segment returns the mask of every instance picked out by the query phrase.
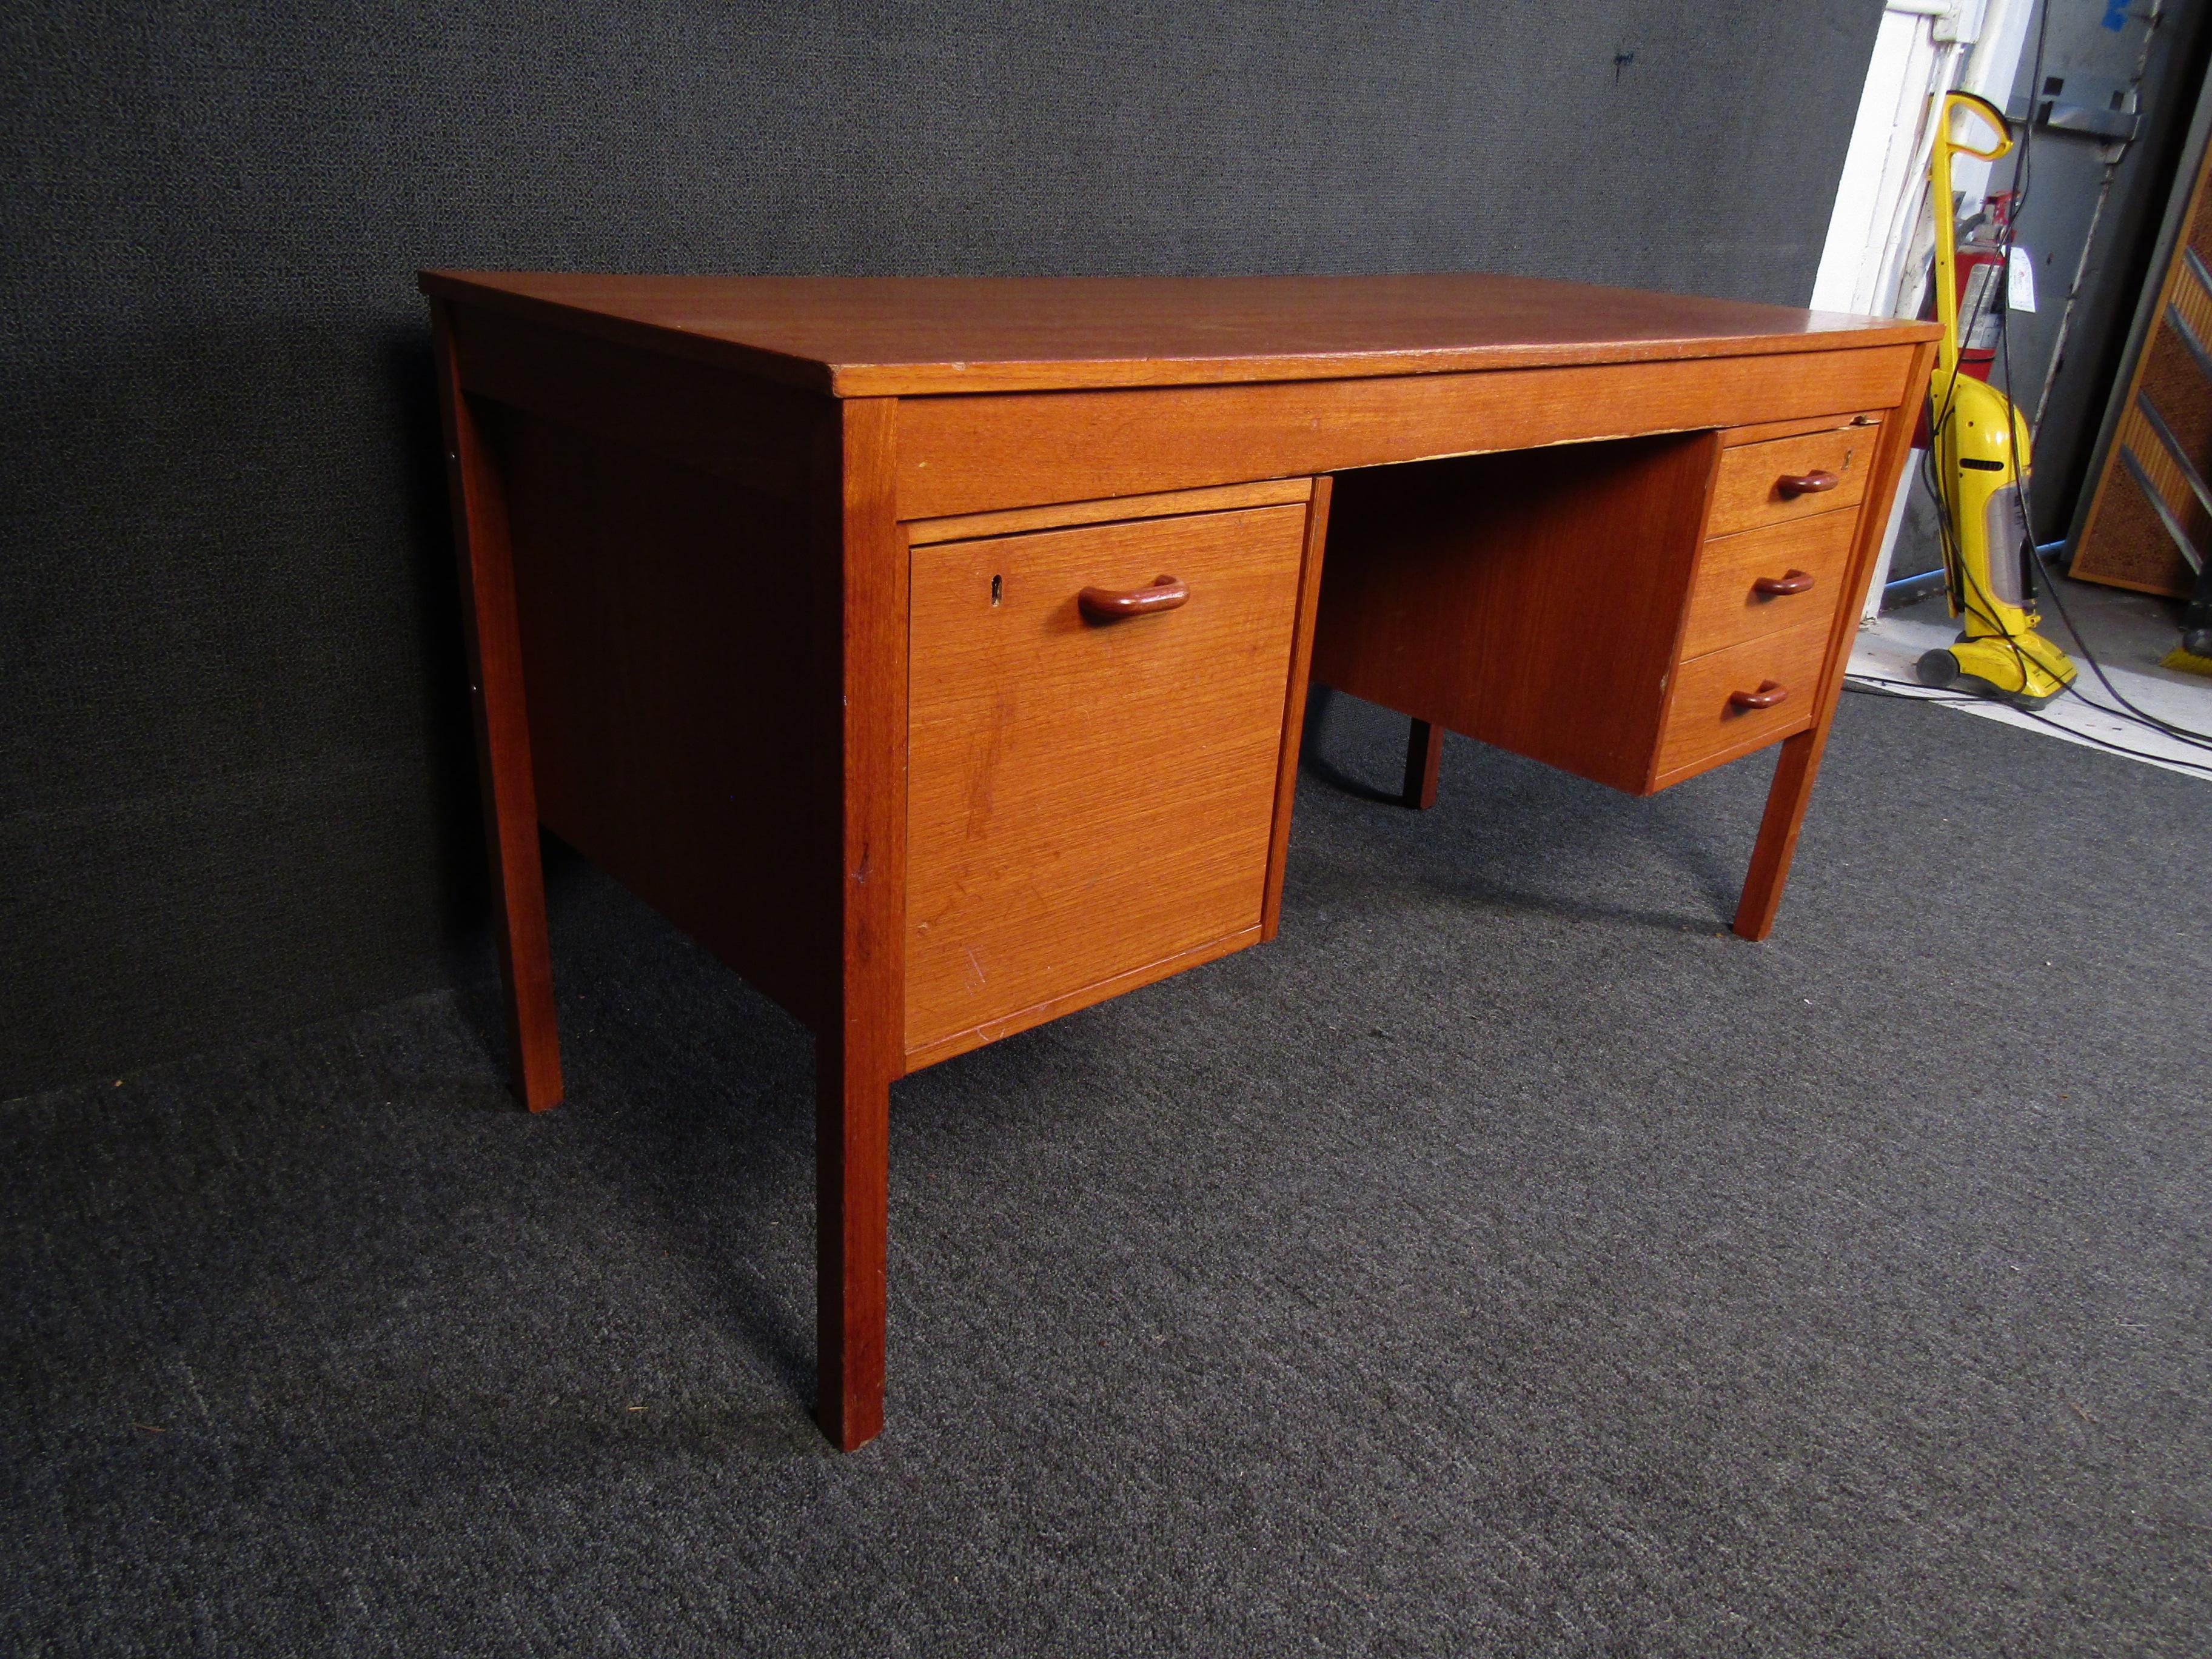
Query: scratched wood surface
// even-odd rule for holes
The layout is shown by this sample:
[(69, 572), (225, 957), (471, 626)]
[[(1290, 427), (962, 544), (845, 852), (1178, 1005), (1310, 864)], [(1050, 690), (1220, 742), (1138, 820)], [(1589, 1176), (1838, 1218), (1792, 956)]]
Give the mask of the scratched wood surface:
[(1893, 404), (1905, 394), (1910, 348), (1883, 346), (1808, 354), (1747, 356), (1697, 362), (1644, 362), (1363, 379), (904, 399), (899, 406), (899, 515), (908, 519), (1333, 471), (1482, 452), (1501, 452), (1644, 433), (1696, 431), (1820, 411), (1842, 416), (1870, 404)]
[(421, 277), (426, 291), (840, 396), (893, 396), (1354, 377), (1796, 351), (1835, 346), (1838, 333), (1862, 345), (1926, 338), (1930, 325), (1480, 273), (1344, 276), (963, 278), (751, 277), (432, 271)]

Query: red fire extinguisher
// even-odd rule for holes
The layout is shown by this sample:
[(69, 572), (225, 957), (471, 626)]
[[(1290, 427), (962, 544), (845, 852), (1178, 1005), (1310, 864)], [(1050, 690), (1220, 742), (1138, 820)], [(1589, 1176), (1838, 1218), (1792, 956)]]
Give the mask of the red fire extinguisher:
[[(1994, 192), (1986, 200), (1983, 211), (1960, 229), (1955, 258), (1956, 298), (1960, 342), (1958, 372), (1987, 383), (2000, 343), (2003, 307), (2008, 303), (2008, 249), (2014, 192)], [(1931, 441), (1929, 413), (1924, 408), (1913, 441), (1916, 447), (1926, 448)], [(1932, 283), (1920, 314), (1924, 320), (1937, 315)]]
[[(1966, 227), (1956, 253), (1957, 301), (1960, 344), (1960, 372), (1988, 382), (1998, 348), (2003, 307), (2007, 303), (2007, 262), (2014, 192), (1992, 193), (1980, 216)], [(1923, 315), (1935, 316), (1932, 291)]]

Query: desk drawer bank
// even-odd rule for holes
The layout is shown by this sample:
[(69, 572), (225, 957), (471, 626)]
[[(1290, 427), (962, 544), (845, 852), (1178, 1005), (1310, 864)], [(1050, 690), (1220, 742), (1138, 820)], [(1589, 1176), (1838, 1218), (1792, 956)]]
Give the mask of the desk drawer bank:
[(882, 1427), (889, 1089), (906, 1073), (1273, 936), (1276, 927), (1309, 673), (1409, 716), (1408, 802), (1432, 800), (1440, 732), (1455, 729), (1639, 793), (1778, 742), (1784, 751), (1735, 924), (1749, 938), (1770, 929), (1836, 699), (1850, 635), (1927, 375), (1933, 326), (1495, 276), (1213, 279), (729, 279), (428, 272), (515, 1087), (533, 1110), (562, 1093), (538, 834), (542, 824), (587, 855), (808, 1024), (817, 1036), (819, 1421), (839, 1447), (860, 1446)]

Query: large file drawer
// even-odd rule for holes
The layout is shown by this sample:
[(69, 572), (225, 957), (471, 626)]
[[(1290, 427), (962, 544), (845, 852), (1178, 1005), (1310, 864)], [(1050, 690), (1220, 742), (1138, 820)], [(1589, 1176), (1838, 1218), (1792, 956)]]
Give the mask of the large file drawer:
[[(1249, 942), (1261, 925), (1307, 511), (1288, 505), (1057, 529), (915, 547), (911, 555), (909, 805), (905, 1041), (911, 1063), (921, 1063), (1145, 976), (1146, 968)], [(1188, 590), (1180, 605), (1102, 621), (1085, 614), (1082, 593), (1157, 593), (1164, 577)]]

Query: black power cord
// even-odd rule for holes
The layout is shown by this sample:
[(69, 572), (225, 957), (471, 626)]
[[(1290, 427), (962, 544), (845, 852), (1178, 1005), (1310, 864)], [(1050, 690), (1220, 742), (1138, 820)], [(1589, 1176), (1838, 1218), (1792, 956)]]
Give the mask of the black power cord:
[[(2028, 114), (2021, 131), (2010, 209), (1999, 242), (2004, 288), (1999, 290), (1996, 323), (2008, 405), (2014, 377), (2009, 354), (2009, 279), (2018, 221), (2033, 182), (2033, 138), (2035, 102), (2041, 95), (2050, 3), (2046, 0), (2039, 12)], [(1963, 611), (1970, 611), (1977, 598), (1987, 608), (1996, 602), (1964, 563), (1948, 494), (1942, 489), (1936, 462), (1942, 434), (1954, 410), (1962, 354), (1954, 365), (1931, 420), (1931, 441), (1922, 461), (1923, 479), (1936, 503), (1943, 563)], [(2075, 623), (2053, 579), (2045, 585), (2077, 647), (2118, 708), (2101, 703), (2080, 689), (2077, 677), (2063, 688), (2090, 709), (2125, 722), (2136, 723), (2194, 747), (2212, 750), (2212, 735), (2171, 722), (2139, 708), (2118, 690)], [(2014, 712), (2039, 723), (2075, 735), (2101, 748), (2135, 758), (2158, 761), (2212, 777), (2212, 765), (2154, 755), (2069, 728), (2041, 714), (2014, 705)], [(2032, 584), (2038, 560), (2025, 477), (2014, 493), (2024, 544), (2023, 575)], [(1915, 686), (1925, 701), (1979, 702), (1973, 695), (1929, 697), (1926, 686)], [(2026, 679), (2027, 659), (2008, 631), (2004, 635)], [(1905, 686), (1905, 683), (1857, 674), (1862, 684)], [(1955, 210), (1948, 202), (1930, 205), (1943, 213)]]
[[(2065, 724), (2033, 710), (2002, 703), (2010, 714), (2045, 726), (2066, 737), (2118, 755), (2182, 770), (2185, 774), (2212, 779), (2212, 762), (2201, 762), (2174, 757), (2153, 755)], [(1894, 700), (1951, 703), (1956, 706), (1990, 707), (1990, 700), (1972, 693), (1953, 693), (1933, 690), (1916, 681), (1898, 680), (1855, 672), (1848, 674), (1845, 690), (1855, 694)]]
[[(2066, 690), (2093, 709), (2115, 718), (2133, 720), (2194, 746), (2212, 750), (2212, 734), (2167, 720), (2138, 707), (2118, 689), (2069, 611), (2055, 574), (2045, 586), (2081, 655), (2118, 707), (2103, 705), (2080, 689), (2077, 678), (2067, 683)], [(1999, 243), (2008, 284), (2020, 216), (2033, 183), (2034, 112), (2041, 96), (2051, 0), (2045, 0), (2039, 11), (2027, 117), (2022, 125), (2014, 176), (2013, 204)], [(2025, 478), (2015, 495), (2024, 544), (2023, 560), (2031, 574), (2039, 562)], [(1997, 336), (2008, 402), (2015, 382), (2009, 355), (2008, 292), (1997, 312)]]

